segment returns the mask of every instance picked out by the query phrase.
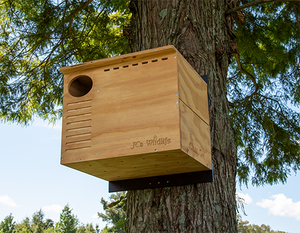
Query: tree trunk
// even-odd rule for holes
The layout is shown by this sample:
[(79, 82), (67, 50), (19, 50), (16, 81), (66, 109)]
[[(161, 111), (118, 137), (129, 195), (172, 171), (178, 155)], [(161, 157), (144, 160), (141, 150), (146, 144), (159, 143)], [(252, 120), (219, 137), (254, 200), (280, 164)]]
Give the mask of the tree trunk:
[(212, 155), (214, 170), (214, 182), (210, 183), (153, 189), (129, 191), (127, 202), (127, 232), (201, 232), (205, 233), (212, 232), (228, 232), (232, 233), (237, 231), (236, 220), (236, 202), (235, 198), (236, 188), (235, 184), (237, 157), (236, 147), (233, 130), (230, 123), (226, 93), (226, 80), (228, 65), (230, 58), (230, 45), (232, 41), (230, 37), (230, 27), (225, 17), (225, 11), (227, 7), (225, 0), (163, 0), (131, 0), (130, 7), (132, 18), (130, 28), (130, 44), (133, 52), (173, 44), (200, 75), (207, 75), (209, 80), (210, 110), (210, 122)]

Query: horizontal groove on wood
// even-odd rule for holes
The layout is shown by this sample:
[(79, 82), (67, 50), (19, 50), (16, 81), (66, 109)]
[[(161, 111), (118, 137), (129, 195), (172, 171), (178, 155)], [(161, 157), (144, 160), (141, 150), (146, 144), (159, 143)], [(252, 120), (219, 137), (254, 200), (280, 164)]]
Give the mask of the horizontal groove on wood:
[(66, 130), (67, 132), (79, 130), (90, 129), (91, 129), (91, 126), (87, 126), (85, 127), (81, 127), (69, 129)]
[(89, 119), (87, 119), (85, 120), (76, 121), (72, 122), (68, 122), (67, 125), (72, 125), (79, 124), (87, 122), (91, 122), (93, 120)]
[(70, 149), (66, 149), (66, 152), (71, 151), (81, 150), (90, 149), (91, 147), (92, 146), (89, 146), (85, 147), (81, 147)]
[(66, 138), (70, 138), (79, 137), (91, 135), (91, 131), (90, 133), (80, 134), (72, 135), (66, 136)]
[(89, 113), (79, 114), (75, 115), (67, 116), (67, 118), (73, 118), (85, 116), (89, 116), (93, 114), (90, 112)]
[(71, 106), (81, 104), (87, 103), (91, 103), (93, 101), (90, 99), (88, 100), (81, 101), (69, 103), (66, 105)]
[(76, 141), (72, 142), (67, 142), (66, 145), (71, 145), (78, 144), (87, 143), (91, 142), (91, 139), (87, 139), (89, 140)]
[(91, 106), (88, 106), (84, 107), (78, 108), (67, 110), (67, 112), (72, 112), (85, 110), (90, 109), (93, 107)]

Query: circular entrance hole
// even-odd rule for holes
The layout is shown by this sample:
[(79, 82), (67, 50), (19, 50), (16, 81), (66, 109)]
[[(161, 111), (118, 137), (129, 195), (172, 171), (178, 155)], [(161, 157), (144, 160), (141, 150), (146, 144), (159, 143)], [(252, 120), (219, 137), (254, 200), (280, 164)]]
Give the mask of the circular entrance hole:
[(70, 82), (69, 87), (69, 92), (72, 96), (77, 97), (81, 97), (85, 95), (92, 89), (93, 83), (92, 79), (88, 76), (84, 75), (81, 75), (76, 77)]

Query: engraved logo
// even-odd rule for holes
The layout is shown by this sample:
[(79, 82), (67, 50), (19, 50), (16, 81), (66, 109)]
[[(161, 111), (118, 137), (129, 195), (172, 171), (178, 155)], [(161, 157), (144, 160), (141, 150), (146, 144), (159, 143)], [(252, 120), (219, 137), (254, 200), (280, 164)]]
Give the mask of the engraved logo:
[(202, 150), (197, 148), (197, 147), (194, 146), (192, 142), (190, 142), (189, 145), (189, 149), (195, 153), (196, 154), (202, 156), (200, 157), (204, 157), (204, 154)]
[(171, 139), (167, 137), (163, 138), (157, 138), (156, 134), (153, 138), (154, 139), (146, 140), (146, 142), (148, 146), (157, 145), (166, 145), (171, 143)]
[(166, 145), (171, 143), (171, 138), (166, 137), (160, 138), (159, 138), (155, 135), (154, 137), (148, 140), (146, 140), (146, 144), (141, 141), (134, 141), (132, 145), (131, 149), (143, 147), (145, 145), (149, 146), (162, 145)]
[(143, 143), (140, 141), (135, 141), (135, 143), (134, 141), (131, 149), (142, 147), (143, 147)]

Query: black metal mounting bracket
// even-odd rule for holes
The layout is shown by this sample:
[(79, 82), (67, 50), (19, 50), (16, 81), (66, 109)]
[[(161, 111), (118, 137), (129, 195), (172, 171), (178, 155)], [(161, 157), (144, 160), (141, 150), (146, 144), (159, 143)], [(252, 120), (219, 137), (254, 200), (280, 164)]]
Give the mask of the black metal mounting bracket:
[(165, 187), (180, 186), (199, 183), (213, 182), (214, 179), (213, 170), (209, 170), (207, 171), (203, 171), (187, 173), (170, 175), (152, 177), (133, 179), (127, 180), (113, 181), (109, 182), (109, 192), (125, 191), (132, 190), (150, 189), (159, 188)]

